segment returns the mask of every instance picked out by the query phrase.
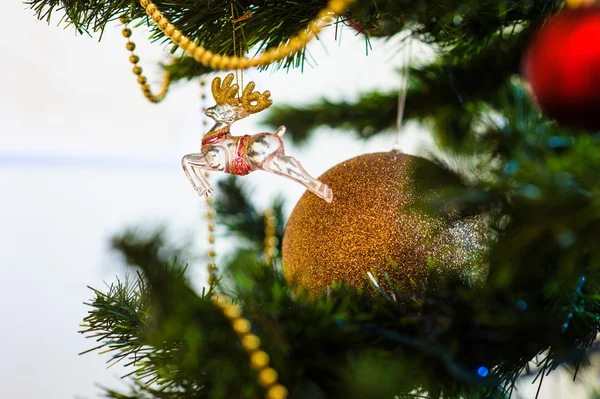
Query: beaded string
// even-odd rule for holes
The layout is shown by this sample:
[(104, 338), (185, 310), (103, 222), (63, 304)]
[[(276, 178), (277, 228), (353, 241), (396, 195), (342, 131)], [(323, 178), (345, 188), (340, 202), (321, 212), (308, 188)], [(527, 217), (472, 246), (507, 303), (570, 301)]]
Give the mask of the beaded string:
[[(205, 215), (207, 219), (208, 241), (208, 255), (209, 259), (207, 265), (208, 284), (211, 285), (214, 281), (217, 274), (217, 269), (215, 260), (216, 254), (214, 246), (215, 241), (214, 230), (215, 228), (214, 217), (216, 213), (213, 206), (214, 202), (213, 198), (209, 197), (205, 197), (205, 203), (206, 211)], [(206, 110), (206, 95), (205, 91), (206, 81), (204, 78), (200, 80), (201, 94), (201, 103), (202, 115), (204, 115)], [(202, 117), (202, 123), (205, 128), (208, 123), (206, 117)], [(210, 177), (208, 173), (204, 172), (206, 178)]]
[(278, 255), (278, 251), (277, 247), (278, 243), (278, 239), (276, 235), (277, 218), (274, 211), (271, 208), (264, 213), (265, 228), (264, 251), (264, 255), (265, 261), (269, 261)]
[[(215, 303), (222, 311), (229, 321), (234, 331), (240, 340), (243, 348), (250, 358), (251, 367), (258, 373), (258, 381), (260, 386), (266, 390), (265, 399), (287, 399), (288, 393), (287, 389), (278, 382), (278, 373), (269, 365), (270, 361), (270, 357), (267, 353), (260, 349), (260, 341), (259, 337), (252, 333), (250, 321), (242, 316), (240, 310), (235, 304), (231, 303), (230, 299), (222, 295), (218, 295), (213, 298)], [(214, 262), (215, 253), (212, 247), (214, 240), (213, 232), (214, 226), (212, 218), (214, 217), (214, 212), (211, 208), (207, 213), (209, 230), (209, 242), (211, 246), (209, 253), (211, 260), (208, 265), (209, 274), (208, 283), (211, 284), (216, 273), (216, 266)], [(278, 219), (273, 215), (267, 217), (268, 211), (264, 217), (269, 219), (266, 229), (273, 229), (273, 236), (271, 236), (276, 241), (268, 240), (270, 247), (266, 247), (267, 239), (265, 241), (265, 253), (276, 254), (276, 245), (277, 239), (274, 235), (275, 226)]]
[[(207, 263), (208, 283), (211, 286), (215, 280), (217, 273), (217, 268), (215, 260), (216, 254), (214, 247), (215, 240), (214, 233), (214, 220), (215, 213), (213, 205), (214, 199), (206, 197), (206, 212), (208, 235), (208, 253), (209, 259)], [(207, 172), (204, 176), (208, 177)]]
[[(132, 34), (131, 29), (125, 26), (122, 31), (123, 36), (128, 39), (126, 44), (126, 48), (131, 54), (129, 58), (130, 62), (134, 65), (132, 72), (137, 76), (137, 80), (141, 87), (144, 96), (152, 103), (159, 103), (164, 99), (168, 90), (170, 83), (170, 74), (166, 71), (160, 92), (157, 95), (153, 94), (145, 76), (142, 73), (142, 68), (138, 65), (139, 57), (134, 52), (136, 46), (134, 42), (130, 39)], [(129, 18), (124, 14), (120, 19), (121, 23), (126, 24), (129, 22)]]
[(251, 367), (258, 373), (258, 382), (266, 391), (265, 399), (286, 399), (288, 394), (287, 389), (282, 385), (278, 383), (278, 375), (276, 371), (269, 366), (270, 359), (268, 354), (260, 349), (260, 338), (251, 332), (251, 325), (249, 321), (242, 316), (240, 310), (236, 305), (232, 304), (228, 297), (221, 296), (217, 296), (214, 301), (221, 309), (230, 322), (233, 329), (241, 341), (244, 351), (249, 355)]
[(310, 22), (307, 26), (296, 35), (290, 38), (287, 43), (281, 44), (275, 48), (265, 50), (255, 58), (249, 58), (242, 56), (231, 56), (215, 54), (193, 41), (174, 26), (150, 0), (140, 0), (140, 4), (148, 15), (157, 23), (158, 28), (180, 48), (197, 61), (210, 68), (223, 70), (246, 69), (251, 67), (266, 66), (272, 63), (283, 59), (302, 50), (309, 41), (321, 31), (324, 26), (332, 21), (334, 17), (338, 16), (355, 0), (330, 0), (327, 6), (318, 13), (317, 17)]

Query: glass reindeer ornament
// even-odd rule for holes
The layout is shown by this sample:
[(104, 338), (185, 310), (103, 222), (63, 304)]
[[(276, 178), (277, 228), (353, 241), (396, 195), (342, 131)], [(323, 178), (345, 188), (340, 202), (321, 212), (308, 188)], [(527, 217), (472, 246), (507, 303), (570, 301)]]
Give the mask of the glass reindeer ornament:
[(285, 155), (282, 137), (286, 130), (285, 126), (280, 126), (275, 133), (258, 133), (253, 135), (233, 136), (230, 131), (230, 126), (235, 122), (269, 107), (272, 103), (269, 90), (262, 93), (254, 91), (255, 83), (250, 81), (239, 98), (238, 94), (239, 86), (233, 83), (234, 75), (229, 73), (222, 81), (218, 76), (212, 83), (212, 93), (217, 105), (207, 109), (205, 114), (214, 120), (215, 124), (203, 138), (200, 153), (186, 154), (182, 159), (182, 165), (185, 173), (194, 188), (200, 196), (210, 196), (214, 191), (204, 175), (203, 170), (218, 171), (241, 176), (257, 170), (262, 170), (286, 177), (303, 185), (309, 190), (330, 204), (333, 198), (332, 190), (325, 184), (313, 178), (294, 157)]

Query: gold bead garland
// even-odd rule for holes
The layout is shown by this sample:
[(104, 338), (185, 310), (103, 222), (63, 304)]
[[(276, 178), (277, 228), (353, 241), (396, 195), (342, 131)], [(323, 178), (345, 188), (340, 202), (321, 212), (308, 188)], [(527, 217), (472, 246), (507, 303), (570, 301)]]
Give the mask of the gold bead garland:
[[(287, 389), (282, 385), (278, 383), (278, 374), (274, 369), (269, 366), (270, 359), (267, 353), (260, 349), (260, 341), (259, 337), (252, 333), (250, 321), (243, 317), (239, 308), (226, 297), (221, 294), (213, 298), (214, 302), (222, 311), (225, 316), (229, 321), (234, 331), (240, 340), (244, 351), (249, 355), (251, 367), (257, 372), (259, 385), (266, 390), (265, 399), (286, 399), (288, 394)], [(216, 253), (213, 246), (215, 241), (214, 232), (214, 220), (215, 212), (213, 206), (213, 199), (207, 198), (206, 202), (207, 208), (206, 215), (207, 219), (209, 248), (208, 253), (210, 259), (207, 265), (208, 273), (208, 284), (213, 285), (217, 270), (215, 260)], [(273, 228), (278, 223), (273, 211), (269, 211), (264, 215), (270, 215), (270, 219), (267, 223), (267, 227)], [(267, 253), (267, 247), (265, 247), (265, 253)]]
[[(132, 34), (131, 29), (126, 26), (122, 31), (123, 36), (128, 39), (126, 45), (126, 49), (131, 52), (129, 59), (134, 66), (132, 71), (138, 77), (137, 80), (141, 87), (144, 96), (152, 103), (159, 103), (164, 99), (168, 90), (170, 83), (170, 74), (166, 70), (161, 90), (157, 95), (153, 94), (145, 76), (142, 73), (142, 68), (138, 65), (139, 57), (134, 52), (136, 45), (130, 38)], [(127, 16), (122, 16), (120, 19), (121, 23), (126, 24), (130, 21)]]
[[(214, 247), (215, 240), (214, 233), (214, 216), (215, 214), (213, 206), (214, 202), (212, 198), (206, 197), (206, 212), (208, 235), (208, 253), (209, 259), (207, 263), (208, 282), (211, 286), (214, 282), (214, 280), (217, 273), (217, 269), (215, 260), (216, 254)], [(208, 177), (207, 172), (204, 176)]]
[(269, 366), (269, 355), (260, 349), (260, 341), (259, 337), (252, 333), (250, 322), (241, 315), (239, 308), (235, 305), (225, 296), (217, 296), (214, 301), (221, 309), (223, 313), (228, 319), (233, 329), (240, 340), (244, 351), (249, 355), (251, 367), (258, 373), (258, 381), (261, 387), (266, 390), (265, 399), (286, 399), (288, 394), (287, 389), (282, 385), (278, 383), (278, 375), (276, 371)]
[[(269, 366), (270, 359), (267, 353), (260, 349), (260, 338), (251, 332), (251, 322), (243, 317), (239, 308), (226, 297), (221, 294), (213, 298), (215, 303), (222, 311), (225, 316), (229, 321), (233, 330), (241, 341), (242, 347), (249, 356), (251, 367), (257, 372), (259, 385), (266, 390), (265, 399), (286, 399), (288, 394), (287, 389), (278, 382), (278, 374), (273, 368)], [(210, 249), (209, 254), (212, 261), (208, 264), (209, 272), (208, 284), (212, 284), (216, 268), (214, 261), (214, 249)], [(215, 242), (212, 233), (214, 226), (212, 220), (214, 213), (211, 208), (207, 213), (209, 229), (209, 241), (211, 245)]]
[(266, 262), (273, 258), (277, 256), (278, 252), (277, 246), (279, 241), (276, 235), (277, 218), (274, 211), (271, 208), (264, 213), (265, 228), (264, 251), (264, 257)]
[[(208, 236), (208, 255), (209, 259), (207, 263), (208, 284), (212, 285), (217, 272), (216, 261), (215, 263), (216, 252), (214, 248), (215, 239), (214, 232), (215, 226), (214, 221), (215, 211), (213, 206), (214, 200), (210, 197), (206, 197), (205, 201), (206, 207), (206, 212)], [(204, 115), (206, 109), (206, 105), (205, 101), (206, 97), (205, 91), (206, 81), (202, 78), (200, 82), (201, 90), (201, 102), (202, 114)], [(202, 117), (202, 122), (205, 127), (207, 125), (207, 121), (205, 117)], [(207, 172), (203, 173), (207, 179), (209, 176)]]
[(303, 49), (308, 42), (319, 33), (325, 24), (330, 22), (334, 17), (339, 15), (355, 0), (330, 0), (327, 6), (302, 30), (296, 35), (290, 38), (287, 43), (278, 45), (278, 47), (266, 50), (255, 58), (249, 58), (241, 56), (222, 56), (214, 53), (200, 45), (195, 43), (168, 21), (158, 9), (156, 5), (149, 0), (140, 0), (140, 4), (146, 12), (157, 24), (158, 28), (180, 48), (198, 62), (213, 69), (225, 70), (238, 69), (246, 69), (252, 67), (265, 66), (283, 59)]

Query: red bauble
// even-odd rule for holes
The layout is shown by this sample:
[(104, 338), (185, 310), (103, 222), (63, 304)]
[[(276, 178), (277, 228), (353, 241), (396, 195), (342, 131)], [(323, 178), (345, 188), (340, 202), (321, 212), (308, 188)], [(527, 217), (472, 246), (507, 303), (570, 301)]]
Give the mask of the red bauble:
[(548, 116), (560, 122), (573, 126), (596, 130), (600, 130), (600, 7), (583, 7), (581, 8), (564, 10), (548, 21), (532, 42), (524, 61), (524, 74), (530, 83), (538, 104)]

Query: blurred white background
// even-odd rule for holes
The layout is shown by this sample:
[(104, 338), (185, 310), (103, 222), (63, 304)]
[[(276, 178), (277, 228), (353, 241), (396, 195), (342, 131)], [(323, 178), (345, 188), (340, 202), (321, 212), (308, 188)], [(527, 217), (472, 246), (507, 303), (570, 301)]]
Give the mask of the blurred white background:
[[(0, 188), (0, 324), (0, 398), (99, 398), (102, 386), (126, 388), (120, 368), (105, 369), (108, 356), (76, 354), (95, 345), (76, 332), (88, 308), (82, 303), (92, 297), (87, 285), (99, 288), (125, 274), (126, 268), (109, 250), (109, 238), (126, 227), (167, 225), (176, 239), (197, 243), (201, 254), (204, 241), (203, 202), (194, 193), (180, 168), (180, 156), (197, 150), (202, 136), (200, 90), (197, 82), (176, 84), (165, 102), (155, 106), (144, 99), (135, 80), (117, 21), (101, 38), (76, 35), (71, 28), (57, 27), (59, 17), (49, 25), (36, 19), (32, 11), (18, 1), (4, 2), (3, 28), (7, 40), (0, 41)], [(371, 89), (387, 90), (399, 86), (395, 70), (404, 62), (394, 43), (375, 42), (367, 57), (364, 38), (347, 28), (336, 43), (333, 30), (322, 33), (322, 41), (310, 44), (310, 52), (318, 64), (300, 71), (268, 73), (246, 72), (246, 80), (255, 80), (259, 90), (270, 89), (275, 103), (308, 103), (319, 97), (354, 99), (360, 91)], [(391, 150), (394, 134), (359, 143), (348, 135), (322, 128), (305, 148), (295, 148), (288, 143), (287, 152), (296, 156), (315, 177), (343, 160), (362, 153)], [(265, 206), (276, 193), (287, 197), (288, 213), (304, 190), (297, 184), (259, 171), (245, 178), (254, 189), (257, 204)], [(146, 32), (133, 30), (143, 69), (157, 88), (162, 75), (155, 64), (166, 59), (164, 47), (148, 44)], [(567, 377), (546, 379), (540, 398), (582, 397), (597, 382), (595, 371), (584, 376), (591, 382), (573, 387)], [(423, 131), (411, 125), (403, 135), (403, 150), (408, 153), (420, 153), (431, 141)], [(259, 132), (262, 128), (256, 124), (260, 116), (234, 125), (234, 133)], [(524, 398), (534, 397), (535, 389), (525, 385), (519, 395)], [(191, 273), (199, 281), (203, 281), (200, 264)]]

